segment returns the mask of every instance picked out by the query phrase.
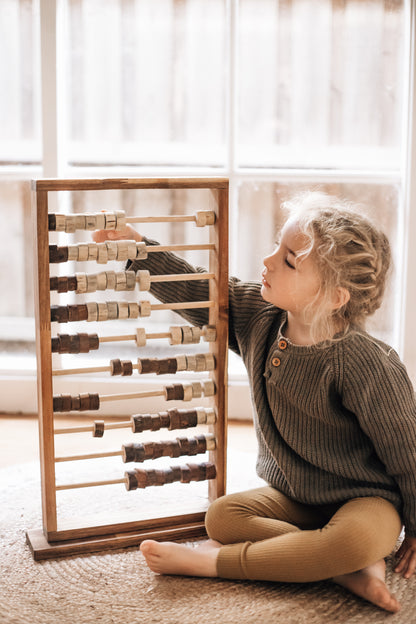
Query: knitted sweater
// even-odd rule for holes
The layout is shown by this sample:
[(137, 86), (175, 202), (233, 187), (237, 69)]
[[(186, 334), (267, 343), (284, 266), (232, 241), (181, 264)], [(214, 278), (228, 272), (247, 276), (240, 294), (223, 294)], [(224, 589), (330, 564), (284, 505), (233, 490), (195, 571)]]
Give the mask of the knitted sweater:
[[(264, 301), (260, 292), (261, 284), (231, 278), (229, 282), (229, 347), (243, 358), (249, 378), (258, 446), (257, 473), (268, 483), (296, 501), (315, 505), (341, 502), (355, 497), (380, 496), (390, 501), (401, 515), (408, 535), (416, 537), (416, 407), (413, 389), (404, 366), (393, 349), (362, 331), (352, 331), (343, 338), (328, 345), (296, 346), (286, 339), (279, 345), (286, 320), (286, 312)], [(152, 293), (164, 302), (208, 300), (208, 280), (189, 282), (176, 282), (152, 285)], [(171, 253), (152, 253), (146, 261), (133, 262), (129, 270), (147, 269), (152, 273), (204, 272), (201, 268), (195, 268)], [(203, 309), (183, 311), (182, 316), (195, 325), (207, 324), (207, 311)]]

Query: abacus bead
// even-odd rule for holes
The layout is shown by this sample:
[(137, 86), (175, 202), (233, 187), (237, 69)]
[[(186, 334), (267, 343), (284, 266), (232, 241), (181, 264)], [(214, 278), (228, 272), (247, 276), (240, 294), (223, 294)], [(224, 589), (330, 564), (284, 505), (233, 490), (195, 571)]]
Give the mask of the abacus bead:
[(80, 338), (78, 334), (70, 336), (68, 336), (69, 340), (69, 346), (68, 344), (69, 352), (69, 353), (74, 354), (78, 354), (80, 351)]
[(185, 437), (178, 437), (177, 440), (179, 448), (178, 450), (180, 451), (177, 457), (180, 455), (186, 455), (190, 454), (191, 447), (189, 439)]
[(190, 465), (184, 465), (180, 467), (181, 469), (181, 479), (180, 479), (182, 483), (188, 483), (191, 481), (192, 477), (191, 470), (189, 466)]
[(205, 226), (207, 222), (206, 217), (206, 211), (197, 211), (196, 214), (196, 226), (199, 227), (203, 227)]
[(97, 350), (99, 347), (99, 338), (98, 334), (90, 334), (88, 338), (89, 338), (89, 349), (92, 350)]
[(129, 292), (135, 289), (136, 281), (136, 276), (134, 271), (126, 271), (126, 288)]
[(105, 213), (105, 229), (108, 230), (115, 230), (117, 221), (116, 215), (113, 213)]
[(57, 280), (57, 289), (58, 293), (61, 293), (68, 292), (69, 288), (69, 278), (64, 276), (60, 276)]
[(58, 288), (58, 277), (50, 277), (49, 284), (49, 289), (52, 291), (56, 291)]
[(113, 271), (110, 271), (106, 272), (106, 277), (107, 283), (106, 288), (111, 290), (115, 290), (116, 286), (116, 273)]
[(212, 380), (208, 380), (204, 382), (203, 387), (204, 396), (211, 396), (215, 395), (215, 385), (213, 381)]
[(88, 334), (84, 333), (80, 333), (78, 334), (79, 344), (79, 352), (82, 353), (88, 353), (91, 348), (90, 343), (90, 338), (91, 338)]
[(70, 353), (71, 351), (71, 336), (70, 336), (66, 334), (61, 334), (63, 335), (59, 335), (60, 341), (60, 352), (63, 353)]
[(56, 229), (56, 215), (54, 214), (48, 214), (48, 230), (51, 231), (55, 231)]
[(192, 393), (192, 398), (200, 398), (202, 395), (202, 384), (199, 382), (193, 382), (191, 383)]
[(108, 261), (108, 251), (107, 247), (105, 243), (98, 243), (97, 246), (97, 263), (102, 264), (106, 264)]
[(94, 322), (98, 320), (98, 306), (96, 302), (89, 302), (86, 304), (88, 313), (87, 317), (87, 321), (90, 322)]
[(196, 357), (193, 355), (187, 355), (186, 358), (186, 370), (191, 371), (195, 371), (196, 367)]
[(123, 444), (122, 449), (123, 454), (122, 457), (122, 461), (125, 463), (136, 461), (135, 456), (135, 452), (134, 443)]
[(149, 317), (151, 313), (151, 303), (148, 301), (141, 301), (140, 304), (140, 317)]
[(196, 409), (191, 409), (183, 410), (179, 410), (181, 428), (190, 427), (194, 427), (198, 424), (197, 411)]
[(147, 258), (148, 257), (148, 253), (146, 244), (143, 242), (137, 242), (136, 245), (136, 253), (135, 258), (139, 260), (142, 260)]
[(86, 230), (90, 231), (98, 229), (97, 226), (96, 214), (85, 214), (85, 224)]
[(108, 309), (107, 305), (104, 301), (103, 303), (99, 303), (97, 304), (98, 310), (98, 314), (97, 321), (101, 322), (102, 321), (107, 321), (109, 317), (108, 316)]
[(216, 339), (216, 330), (215, 326), (211, 325), (205, 325), (202, 330), (202, 333), (204, 341), (209, 342), (214, 342)]
[(106, 229), (106, 217), (104, 213), (94, 213), (94, 215), (92, 215), (95, 219), (95, 225), (94, 229), (102, 230)]
[(76, 273), (77, 287), (76, 292), (79, 293), (86, 293), (87, 291), (87, 275), (84, 273)]
[(60, 353), (60, 338), (58, 337), (52, 337), (51, 342), (51, 349), (52, 353)]
[(205, 356), (205, 354), (196, 354), (195, 357), (195, 371), (198, 372), (207, 370), (207, 360)]
[(116, 279), (115, 290), (118, 291), (122, 291), (126, 290), (127, 286), (127, 283), (126, 272), (122, 271), (124, 272), (117, 272), (115, 275)]
[(108, 303), (107, 301), (108, 316), (108, 320), (116, 320), (118, 317), (118, 303), (115, 301), (109, 301)]
[(207, 462), (203, 464), (205, 468), (205, 477), (207, 480), (216, 478), (216, 468), (214, 464)]
[(183, 337), (182, 339), (182, 343), (185, 344), (191, 344), (192, 342), (192, 328), (189, 326), (182, 326), (181, 328)]
[(157, 374), (175, 374), (177, 371), (177, 362), (176, 358), (166, 358), (159, 361), (159, 369)]
[(132, 260), (136, 259), (137, 252), (136, 243), (135, 241), (127, 241), (127, 258), (128, 260)]
[(131, 376), (133, 372), (133, 367), (132, 362), (128, 360), (125, 360), (121, 362), (122, 370), (122, 376)]
[(65, 232), (68, 233), (74, 233), (76, 230), (76, 219), (74, 215), (69, 215), (67, 216), (66, 217), (65, 228)]
[(172, 400), (176, 400), (175, 390), (173, 386), (166, 386), (165, 389), (165, 398), (167, 401)]
[(67, 256), (68, 261), (78, 261), (79, 257), (79, 247), (76, 245), (70, 245), (67, 247), (68, 253), (68, 258)]
[(215, 357), (212, 353), (209, 353), (205, 354), (205, 363), (206, 367), (205, 370), (215, 370), (216, 366), (216, 361)]
[(71, 276), (67, 278), (68, 280), (68, 290), (71, 291), (75, 291), (77, 287), (77, 281), (75, 276)]
[(192, 328), (191, 326), (191, 331), (192, 337), (191, 342), (192, 344), (196, 344), (200, 342), (201, 334), (201, 328), (193, 326)]
[(97, 256), (98, 252), (97, 247), (95, 243), (89, 243), (88, 246), (88, 260), (90, 261), (97, 260)]
[(172, 470), (173, 476), (173, 481), (181, 481), (182, 477), (182, 466), (172, 466), (170, 469)]
[(71, 411), (72, 402), (72, 398), (71, 395), (64, 394), (66, 395), (61, 395), (62, 399), (62, 411)]
[(139, 289), (142, 291), (148, 291), (150, 288), (151, 282), (150, 275), (149, 271), (145, 270), (140, 270), (136, 272), (137, 278), (137, 280), (139, 285)]
[(110, 361), (110, 372), (112, 376), (119, 375), (123, 374), (122, 373), (122, 367), (121, 360), (119, 359), (114, 359)]
[(143, 415), (133, 415), (131, 418), (131, 422), (132, 432), (135, 433), (140, 433), (145, 430), (144, 429), (144, 422)]
[(181, 356), (176, 356), (177, 367), (177, 371), (183, 371), (187, 370), (187, 356), (185, 355), (179, 355)]
[(126, 228), (127, 221), (126, 216), (124, 211), (119, 210), (115, 212), (116, 220), (115, 230), (122, 230), (125, 226)]
[(175, 430), (181, 428), (180, 425), (181, 420), (180, 417), (179, 411), (176, 409), (170, 409), (168, 410), (169, 420), (169, 427), (168, 425), (169, 430)]
[(80, 399), (80, 395), (76, 395), (71, 397), (71, 410), (78, 411), (80, 411), (81, 405)]
[(184, 401), (188, 401), (192, 400), (193, 396), (193, 384), (184, 384), (182, 385), (183, 391), (183, 399)]
[(56, 412), (61, 412), (63, 411), (62, 408), (63, 403), (62, 396), (54, 396), (53, 399), (53, 411)]
[(129, 306), (128, 302), (123, 301), (119, 301), (121, 302), (118, 302), (118, 318), (121, 319), (125, 319), (129, 318)]
[(68, 308), (68, 320), (71, 322), (76, 322), (80, 320), (79, 316), (80, 316), (79, 310), (79, 306), (75, 304), (76, 305), (69, 305)]
[(80, 394), (80, 411), (85, 411), (90, 409), (90, 395), (88, 394)]
[(60, 214), (55, 214), (55, 230), (58, 231), (65, 231), (66, 223), (66, 215)]
[(68, 247), (64, 246), (49, 246), (49, 259), (51, 263), (60, 263), (68, 261)]
[(68, 322), (69, 318), (68, 309), (66, 306), (60, 306), (55, 305), (51, 306), (51, 322), (56, 322), (63, 323)]
[(216, 220), (216, 215), (214, 211), (206, 211), (206, 224), (209, 225), (214, 225)]
[(128, 307), (128, 318), (138, 318), (140, 310), (139, 305), (137, 302), (129, 302)]
[(138, 369), (138, 373), (141, 374), (157, 373), (159, 369), (159, 363), (157, 359), (153, 358), (139, 358), (137, 362)]
[(169, 326), (170, 337), (169, 341), (171, 345), (180, 344), (182, 343), (182, 331), (180, 326), (171, 326), (170, 328)]
[(93, 394), (89, 394), (90, 401), (90, 405), (89, 409), (94, 410), (98, 410), (100, 406), (100, 404), (99, 395), (95, 393)]
[(136, 475), (134, 471), (126, 471), (124, 474), (125, 482), (125, 486), (127, 491), (131, 491), (137, 489), (138, 485)]
[(106, 290), (107, 288), (107, 272), (102, 272), (96, 275), (97, 282), (96, 286), (97, 290)]
[(78, 245), (78, 261), (83, 262), (88, 260), (89, 252), (89, 248), (88, 244), (84, 243), (83, 245), (82, 243)]
[(165, 483), (168, 484), (174, 482), (174, 471), (170, 468), (166, 468), (164, 472), (165, 479)]
[(86, 228), (86, 218), (84, 214), (75, 214), (77, 215), (73, 215), (73, 217), (75, 224), (75, 229), (78, 230), (85, 230)]
[(87, 291), (88, 293), (95, 292), (97, 289), (97, 276), (94, 274), (88, 274), (87, 277)]
[(109, 262), (113, 261), (117, 259), (118, 247), (118, 245), (116, 241), (106, 241), (105, 244), (107, 248), (108, 260)]
[(126, 241), (118, 241), (117, 250), (117, 259), (118, 261), (122, 261), (124, 262), (128, 260), (128, 242)]
[(160, 486), (166, 484), (166, 470), (165, 470), (158, 469), (153, 472), (155, 473), (153, 485)]
[(149, 484), (150, 486), (148, 473), (145, 470), (141, 469), (135, 469), (136, 478), (137, 482), (137, 487), (142, 488), (146, 488)]
[(158, 412), (157, 417), (158, 429), (163, 428), (168, 428), (170, 424), (170, 418), (169, 413), (168, 413), (170, 410), (167, 412)]
[(141, 347), (146, 345), (146, 332), (145, 328), (139, 327), (140, 328), (136, 328), (136, 343), (138, 347)]
[(103, 437), (105, 428), (105, 422), (101, 420), (102, 421), (95, 421), (94, 424), (93, 433), (93, 437)]

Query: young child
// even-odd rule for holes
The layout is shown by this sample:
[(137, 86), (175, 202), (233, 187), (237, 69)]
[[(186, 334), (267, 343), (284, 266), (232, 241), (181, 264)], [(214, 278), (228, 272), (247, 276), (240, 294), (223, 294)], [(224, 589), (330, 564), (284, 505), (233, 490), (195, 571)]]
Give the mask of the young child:
[[(268, 486), (225, 496), (211, 504), (205, 520), (209, 541), (194, 549), (182, 544), (144, 541), (140, 548), (150, 568), (157, 573), (288, 582), (310, 582), (329, 578), (389, 612), (399, 611), (400, 605), (385, 585), (385, 557), (391, 553), (405, 524), (405, 539), (398, 552), (395, 571), (409, 579), (416, 567), (416, 409), (413, 387), (394, 349), (365, 333), (365, 320), (381, 305), (390, 259), (390, 247), (385, 235), (366, 218), (337, 199), (321, 193), (307, 193), (288, 204), (289, 214), (275, 249), (264, 261), (261, 283), (229, 279), (230, 347), (242, 357), (249, 375), (258, 445), (257, 472)], [(151, 292), (165, 301), (203, 300), (208, 298), (207, 279), (161, 286), (155, 283)], [(152, 273), (202, 272), (170, 253), (159, 253), (129, 266), (130, 270), (147, 269)], [(95, 241), (111, 238), (143, 238), (129, 226), (122, 232), (96, 232)], [(184, 312), (186, 318), (198, 326), (207, 322), (205, 309)]]

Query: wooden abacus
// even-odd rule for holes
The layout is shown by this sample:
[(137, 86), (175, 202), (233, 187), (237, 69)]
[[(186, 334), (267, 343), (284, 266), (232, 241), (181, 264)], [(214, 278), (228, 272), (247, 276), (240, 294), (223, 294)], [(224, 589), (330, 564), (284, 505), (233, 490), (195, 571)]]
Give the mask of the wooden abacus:
[[(27, 540), (35, 560), (137, 545), (144, 539), (181, 539), (205, 535), (204, 518), (209, 502), (224, 494), (226, 474), (226, 418), (228, 301), (228, 181), (220, 178), (165, 178), (159, 179), (39, 180), (32, 182), (35, 238), (36, 335), (42, 508), (43, 529), (27, 531)], [(151, 516), (140, 514), (134, 519), (111, 518), (105, 508), (92, 518), (60, 519), (57, 495), (59, 491), (102, 486), (124, 486), (127, 491), (179, 482), (184, 483), (207, 480), (206, 501), (197, 500), (192, 511), (166, 510), (163, 500)], [(115, 189), (207, 189), (210, 196), (210, 210), (199, 211), (194, 215), (179, 215), (127, 217), (122, 211), (81, 214), (49, 213), (49, 194), (64, 191), (102, 191)], [(208, 242), (203, 244), (148, 245), (131, 241), (114, 241), (60, 245), (50, 244), (51, 232), (59, 232), (60, 238), (77, 230), (122, 229), (128, 223), (170, 222), (191, 222), (206, 229)], [(151, 275), (146, 271), (104, 271), (100, 273), (77, 273), (67, 276), (51, 276), (51, 264), (92, 260), (101, 264), (116, 260), (125, 261), (147, 258), (148, 253), (186, 251), (195, 249), (209, 251), (209, 272), (193, 274)], [(54, 394), (54, 378), (66, 375), (107, 372), (111, 375), (131, 376), (136, 369), (139, 374), (153, 373), (157, 376), (185, 371), (195, 373), (195, 380), (161, 385), (159, 389), (117, 394), (82, 393), (77, 395)], [(193, 280), (209, 280), (209, 300), (178, 303), (151, 303), (143, 299), (132, 302), (116, 299), (102, 303), (93, 302), (68, 305), (51, 305), (51, 292), (80, 294), (107, 291), (148, 290), (153, 282)], [(140, 349), (147, 341), (167, 338), (170, 345), (207, 343), (208, 352), (156, 358), (139, 357), (136, 362), (114, 358), (105, 366), (81, 366), (77, 368), (53, 368), (53, 354), (87, 354), (98, 349), (102, 343), (133, 341)], [(201, 327), (175, 325), (162, 332), (153, 332), (140, 325), (133, 333), (102, 336), (85, 332), (74, 334), (56, 332), (56, 324), (85, 321), (106, 321), (148, 317), (156, 310), (178, 310), (190, 308), (208, 308), (209, 323)], [(91, 452), (58, 457), (55, 450), (56, 436), (78, 433), (101, 439), (107, 429), (130, 429), (133, 434), (164, 429), (170, 431), (198, 427), (203, 425), (209, 432), (165, 440), (126, 442), (121, 449), (105, 452)], [(192, 461), (170, 466), (134, 467), (116, 479), (86, 480), (75, 483), (56, 483), (56, 465), (65, 462), (119, 456), (125, 462), (153, 461), (163, 457), (193, 457), (208, 452), (208, 460), (200, 463)], [(145, 397), (156, 397), (165, 401), (180, 401), (179, 405), (150, 413), (134, 413), (129, 421), (107, 422), (91, 415), (107, 401), (140, 400)], [(87, 423), (68, 427), (58, 426), (57, 417), (61, 412), (81, 412)], [(194, 406), (193, 400), (208, 396), (208, 407)], [(186, 408), (180, 406), (182, 401), (191, 401)], [(205, 380), (197, 375), (205, 370)]]

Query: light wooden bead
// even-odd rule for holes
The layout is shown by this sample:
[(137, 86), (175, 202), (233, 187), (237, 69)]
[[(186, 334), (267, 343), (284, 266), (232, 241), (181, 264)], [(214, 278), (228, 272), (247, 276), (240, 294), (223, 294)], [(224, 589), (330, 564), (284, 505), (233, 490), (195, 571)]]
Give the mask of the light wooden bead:
[(116, 229), (117, 219), (116, 214), (112, 213), (105, 213), (105, 230), (114, 230)]
[(206, 437), (206, 450), (208, 451), (212, 451), (216, 449), (217, 447), (216, 440), (213, 434), (207, 434)]
[(146, 332), (145, 328), (136, 328), (136, 343), (138, 347), (142, 347), (146, 345)]
[(102, 321), (107, 321), (109, 317), (108, 308), (107, 304), (105, 303), (99, 303), (97, 304), (98, 308), (98, 316), (97, 320), (101, 322)]
[(150, 301), (149, 301), (144, 300), (140, 302), (140, 317), (149, 317), (151, 314), (151, 305)]
[(142, 260), (147, 258), (148, 257), (148, 253), (146, 244), (143, 242), (136, 242), (136, 254), (135, 258), (139, 260)]
[(215, 424), (216, 420), (217, 420), (216, 415), (215, 409), (213, 408), (206, 408), (206, 424)]
[(114, 290), (115, 290), (116, 286), (116, 273), (113, 271), (107, 271), (106, 273), (107, 285), (107, 289)]
[(76, 230), (85, 230), (86, 228), (86, 219), (85, 215), (81, 214), (76, 214), (78, 215), (74, 215), (75, 226)]
[(118, 249), (118, 245), (116, 241), (106, 241), (105, 244), (107, 248), (108, 257), (108, 261), (110, 262), (116, 260), (117, 258)]
[(136, 276), (137, 274), (137, 280), (139, 285), (139, 289), (142, 291), (148, 291), (150, 288), (151, 280), (149, 271), (145, 270), (138, 270)]
[(134, 271), (127, 271), (125, 272), (126, 278), (126, 290), (131, 291), (135, 289), (136, 283), (136, 275)]
[(207, 211), (206, 214), (206, 224), (209, 225), (214, 225), (216, 220), (216, 215), (214, 211)]
[(170, 327), (169, 328), (170, 336), (169, 341), (171, 345), (180, 344), (182, 343), (182, 330), (180, 326), (172, 326)]
[(215, 326), (211, 325), (204, 325), (202, 329), (202, 333), (204, 341), (209, 342), (215, 342), (216, 338), (216, 330)]
[(106, 290), (107, 288), (107, 272), (102, 272), (96, 275), (97, 281), (97, 290)]
[(93, 229), (102, 230), (106, 229), (106, 217), (104, 213), (96, 213), (94, 214), (95, 220), (95, 228)]
[(108, 261), (108, 251), (107, 247), (105, 243), (98, 243), (97, 246), (97, 263), (102, 264), (106, 264)]
[(202, 384), (199, 382), (192, 382), (192, 397), (194, 398), (198, 398), (202, 397)]
[(116, 279), (115, 290), (118, 291), (125, 291), (127, 286), (126, 279), (126, 274), (123, 270), (123, 272), (117, 272), (115, 275)]
[(196, 354), (195, 357), (195, 366), (194, 370), (195, 372), (199, 372), (207, 370), (207, 361), (205, 355), (206, 354)]
[(118, 303), (118, 318), (123, 320), (129, 318), (129, 304), (130, 303), (121, 301), (119, 302)]
[(98, 251), (97, 247), (95, 243), (92, 243), (88, 244), (88, 260), (91, 261), (97, 260)]
[(108, 301), (107, 304), (108, 316), (108, 320), (116, 320), (118, 317), (118, 303), (115, 301)]
[(118, 261), (122, 261), (124, 262), (128, 260), (128, 241), (118, 241), (117, 250), (117, 259)]
[(55, 223), (56, 221), (55, 231), (59, 231), (63, 232), (65, 231), (66, 223), (66, 215), (62, 214), (55, 214)]
[(85, 229), (89, 231), (92, 231), (98, 229), (97, 224), (96, 215), (94, 214), (86, 214), (85, 217)]
[(68, 248), (68, 261), (78, 261), (79, 257), (79, 247), (76, 245), (69, 245)]
[(177, 371), (183, 371), (187, 370), (187, 359), (186, 355), (181, 355), (176, 357), (177, 365)]
[(87, 320), (89, 322), (93, 322), (98, 320), (98, 306), (96, 302), (90, 302), (86, 304), (87, 306), (87, 313), (88, 311)]
[(191, 326), (192, 340), (192, 344), (196, 344), (200, 342), (202, 331), (200, 327), (193, 326), (192, 328)]
[(213, 354), (209, 353), (208, 353), (206, 354), (205, 355), (205, 360), (206, 366), (205, 370), (211, 371), (209, 370), (215, 370), (216, 364), (215, 357)]
[(87, 275), (84, 273), (76, 273), (75, 278), (76, 276), (77, 285), (76, 292), (77, 294), (86, 293), (87, 291)]
[(127, 241), (127, 259), (130, 260), (135, 260), (137, 255), (136, 242), (134, 241)]
[(83, 244), (79, 244), (78, 247), (78, 261), (83, 262), (88, 260), (89, 249), (89, 245), (85, 243)]
[(186, 370), (191, 371), (195, 371), (196, 367), (196, 357), (193, 355), (187, 355), (186, 358)]
[(185, 344), (191, 344), (192, 342), (192, 328), (189, 326), (183, 326), (181, 327), (182, 333), (182, 343)]
[(65, 232), (68, 233), (74, 233), (76, 230), (76, 217), (73, 215), (67, 215), (66, 217), (65, 228)]
[(87, 291), (88, 293), (95, 292), (97, 289), (97, 276), (94, 274), (87, 274)]
[(135, 319), (139, 317), (140, 312), (140, 308), (138, 303), (136, 302), (129, 302), (128, 307), (129, 305), (129, 318)]
[(206, 424), (207, 420), (207, 413), (205, 408), (201, 407), (197, 407), (196, 409), (197, 417), (197, 424)]
[(127, 221), (126, 216), (124, 211), (119, 210), (115, 212), (116, 220), (115, 230), (122, 230), (127, 225)]
[(188, 401), (192, 400), (193, 396), (193, 384), (184, 383), (183, 386), (184, 394), (183, 399), (184, 401)]
[(209, 381), (205, 381), (203, 385), (204, 396), (211, 396), (215, 395), (215, 385), (213, 381), (211, 380), (207, 380)]
[(202, 227), (206, 226), (206, 211), (197, 211), (196, 214), (196, 226), (198, 227)]

